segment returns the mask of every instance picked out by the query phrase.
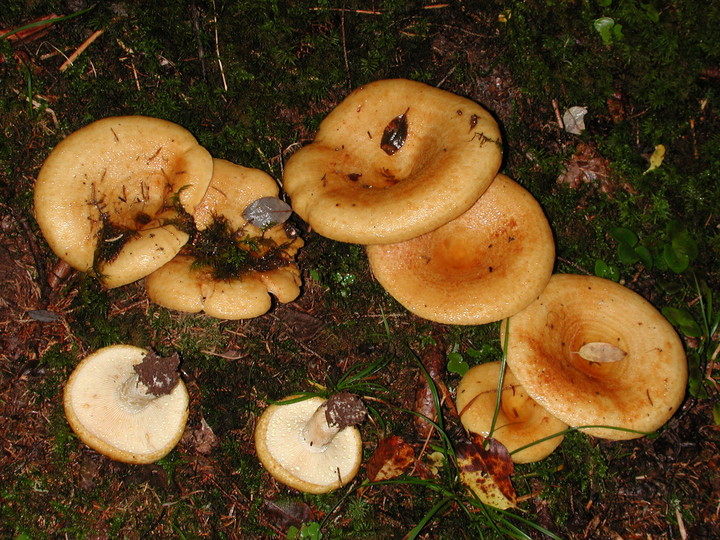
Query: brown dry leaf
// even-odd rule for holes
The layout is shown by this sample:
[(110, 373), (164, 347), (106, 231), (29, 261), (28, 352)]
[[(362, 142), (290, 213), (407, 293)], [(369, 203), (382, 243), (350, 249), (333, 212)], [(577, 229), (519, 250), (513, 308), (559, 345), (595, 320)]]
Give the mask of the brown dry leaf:
[(578, 354), (584, 359), (590, 362), (605, 363), (610, 363), (622, 360), (627, 354), (625, 351), (609, 343), (601, 342), (591, 342), (584, 345), (579, 349)]
[(384, 131), (380, 144), (381, 148), (386, 154), (391, 155), (395, 154), (404, 144), (407, 136), (408, 128), (408, 124), (406, 115), (409, 109), (407, 109), (404, 113), (396, 117), (389, 122)]
[(288, 500), (278, 500), (264, 499), (265, 512), (273, 519), (275, 525), (281, 530), (287, 530), (290, 526), (300, 527), (304, 524), (313, 520), (313, 515), (309, 506), (303, 502)]
[[(470, 438), (457, 443), (455, 448), (461, 481), (474, 492), (483, 503), (501, 509), (515, 508), (516, 504), (516, 494), (510, 479), (514, 467), (507, 450), (502, 444), (491, 438), (487, 439), (475, 433), (469, 433)], [(483, 447), (487, 441), (488, 448)]]
[(598, 154), (595, 146), (588, 144), (582, 143), (578, 145), (575, 153), (568, 162), (564, 164), (565, 172), (558, 177), (558, 183), (567, 185), (571, 188), (577, 188), (584, 184), (590, 184), (596, 186), (604, 193), (612, 193), (617, 187), (611, 178), (610, 169), (610, 161)]
[(387, 480), (400, 476), (415, 460), (415, 456), (413, 448), (399, 436), (392, 435), (383, 439), (379, 442), (375, 452), (368, 461), (366, 467), (368, 479), (373, 482)]

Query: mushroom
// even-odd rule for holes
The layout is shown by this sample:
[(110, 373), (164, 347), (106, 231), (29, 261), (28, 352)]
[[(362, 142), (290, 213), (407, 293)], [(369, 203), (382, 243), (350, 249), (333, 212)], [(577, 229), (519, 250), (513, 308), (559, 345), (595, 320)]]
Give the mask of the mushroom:
[(468, 431), (488, 437), (490, 435), (506, 447), (511, 454), (512, 460), (517, 463), (529, 463), (544, 459), (562, 443), (567, 425), (551, 415), (529, 396), (517, 379), (509, 369), (505, 370), (499, 407), (493, 430), (490, 434), (497, 404), (497, 389), (501, 371), (501, 363), (497, 361), (474, 366), (467, 371), (458, 384), (457, 391), (456, 405), (462, 424)]
[(179, 360), (176, 355), (168, 358), (160, 358), (144, 349), (128, 345), (115, 345), (100, 349), (82, 360), (77, 366), (66, 383), (63, 400), (66, 417), (71, 428), (86, 445), (117, 461), (138, 464), (152, 463), (165, 456), (176, 446), (182, 435), (187, 421), (189, 399), (187, 390), (177, 371)]
[(503, 319), (521, 310), (536, 298), (546, 285), (553, 271), (555, 248), (552, 232), (540, 206), (530, 193), (505, 175), (500, 174), (475, 204), (459, 217), (429, 233), (401, 243), (366, 246), (370, 266), (375, 277), (385, 290), (406, 308), (418, 316), (440, 323), (462, 325), (480, 325)]
[(530, 396), (554, 416), (571, 426), (581, 428), (590, 435), (610, 439), (631, 439), (655, 431), (671, 418), (683, 400), (687, 381), (687, 362), (682, 343), (670, 323), (644, 298), (620, 284), (599, 277), (564, 274), (555, 274), (536, 300), (520, 312), (509, 318), (503, 329), (503, 342), (507, 341), (507, 364)]
[(262, 230), (246, 221), (242, 210), (255, 201), (264, 197), (277, 197), (279, 190), (274, 180), (262, 171), (237, 165), (223, 159), (214, 159), (214, 173), (207, 193), (196, 209), (194, 217), (198, 231), (192, 240), (178, 256), (148, 276), (145, 283), (148, 296), (154, 302), (168, 308), (193, 313), (202, 311), (211, 316), (224, 319), (247, 319), (267, 313), (272, 304), (271, 295), (286, 304), (299, 296), (301, 283), (299, 269), (292, 259), (304, 241), (295, 235), (289, 235), (283, 223)]
[(212, 175), (212, 158), (190, 133), (179, 125), (159, 119), (140, 116), (122, 116), (98, 120), (74, 132), (59, 143), (45, 161), (39, 173), (34, 192), (35, 216), (42, 232), (52, 250), (64, 261), (74, 268), (84, 272), (93, 271), (107, 288), (117, 287), (141, 279), (174, 257), (188, 240), (188, 235), (182, 224), (187, 214), (191, 214), (204, 195)]
[(277, 481), (301, 491), (316, 494), (328, 492), (346, 485), (355, 477), (360, 467), (362, 455), (362, 442), (359, 430), (355, 426), (364, 420), (367, 410), (359, 397), (344, 391), (332, 396), (327, 400), (317, 396), (302, 400), (292, 396), (276, 404), (271, 405), (262, 413), (255, 429), (255, 444), (258, 457), (262, 464)]
[(345, 98), (322, 122), (313, 142), (293, 154), (286, 164), (283, 177), (284, 189), (291, 198), (294, 211), (319, 234), (338, 241), (362, 244), (391, 243), (407, 240), (430, 231), (457, 217), (475, 203), (495, 177), (502, 160), (501, 136), (497, 123), (487, 111), (473, 101), (419, 82), (401, 79), (374, 81), (357, 89)]

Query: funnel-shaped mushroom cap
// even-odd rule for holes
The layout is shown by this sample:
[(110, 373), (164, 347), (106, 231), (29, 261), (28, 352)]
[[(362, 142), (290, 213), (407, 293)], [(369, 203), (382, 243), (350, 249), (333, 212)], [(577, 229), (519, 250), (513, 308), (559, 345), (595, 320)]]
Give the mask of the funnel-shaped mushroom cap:
[[(558, 274), (552, 277), (546, 288), (532, 304), (508, 320), (507, 364), (528, 393), (552, 414), (572, 427), (591, 426), (609, 426), (648, 433), (657, 430), (672, 416), (682, 402), (687, 382), (687, 361), (681, 341), (668, 321), (646, 300), (631, 290), (612, 281), (592, 276)], [(602, 427), (582, 430), (594, 436), (611, 439), (628, 439), (642, 436), (637, 433)], [(587, 348), (600, 344), (593, 355), (581, 352)]]
[(173, 123), (154, 118), (135, 116), (101, 119), (73, 133), (58, 144), (42, 165), (35, 187), (35, 215), (43, 234), (54, 252), (72, 267), (82, 271), (95, 270), (106, 287), (117, 287), (142, 278), (175, 256), (188, 239), (188, 235), (170, 222), (177, 219), (179, 207), (172, 205), (174, 197), (184, 212), (191, 214), (204, 195), (212, 174), (212, 158), (188, 131)]
[[(502, 443), (512, 455), (512, 460), (517, 463), (528, 463), (538, 461), (546, 457), (562, 442), (564, 435), (553, 436), (563, 432), (569, 426), (551, 415), (529, 396), (510, 370), (506, 369), (504, 377), (500, 405), (492, 437)], [(501, 365), (499, 361), (472, 366), (463, 377), (458, 385), (456, 403), (462, 424), (469, 431), (489, 437), (497, 401), (497, 391)], [(533, 445), (517, 452), (511, 453), (530, 444)], [(552, 438), (538, 442), (548, 437)]]
[(472, 205), (493, 180), (500, 166), (502, 157), (501, 136), (496, 122), (488, 112), (473, 101), (418, 82), (395, 79), (372, 82), (355, 90), (323, 120), (313, 143), (297, 151), (287, 162), (284, 173), (284, 188), (292, 200), (293, 209), (318, 233), (335, 240), (363, 244), (400, 242), (430, 231), (458, 216)]
[(504, 175), (499, 175), (488, 189), (472, 207), (459, 217), (429, 233), (401, 243), (367, 246), (367, 254), (373, 274), (386, 291), (410, 311), (423, 318), (446, 324), (483, 324), (503, 319), (519, 311), (533, 301), (546, 285), (552, 273), (555, 251), (551, 230), (540, 206), (528, 191)]
[(255, 429), (255, 444), (258, 457), (265, 468), (279, 482), (304, 492), (319, 494), (340, 488), (350, 482), (358, 473), (362, 458), (362, 442), (359, 430), (352, 426), (346, 427), (337, 433), (327, 446), (320, 448), (312, 447), (303, 436), (305, 427), (325, 400), (319, 397), (315, 397), (293, 403), (271, 405), (261, 414)]
[(95, 450), (113, 459), (129, 463), (151, 463), (165, 456), (176, 446), (182, 435), (187, 421), (189, 399), (185, 384), (180, 380), (170, 393), (157, 397), (136, 391), (143, 386), (138, 381), (134, 367), (142, 362), (149, 352), (141, 348), (127, 345), (115, 345), (98, 350), (81, 361), (71, 375), (64, 389), (64, 409), (68, 422), (73, 430), (83, 442)]
[[(225, 219), (230, 230), (239, 231), (240, 245), (247, 247), (247, 270), (236, 276), (217, 276), (211, 266), (199, 265), (191, 245), (182, 253), (146, 278), (146, 287), (149, 298), (154, 302), (170, 309), (193, 313), (202, 311), (211, 316), (223, 319), (245, 319), (259, 316), (267, 312), (272, 306), (271, 293), (281, 302), (290, 302), (299, 296), (301, 282), (299, 269), (292, 259), (303, 244), (300, 237), (290, 238), (281, 224), (263, 231), (246, 221), (242, 214), (247, 205), (263, 197), (276, 197), (280, 189), (269, 175), (259, 170), (245, 167), (220, 159), (214, 159), (214, 170), (212, 180), (205, 196), (195, 210), (195, 220), (201, 236), (219, 216)], [(278, 250), (275, 257), (270, 256), (273, 250)]]

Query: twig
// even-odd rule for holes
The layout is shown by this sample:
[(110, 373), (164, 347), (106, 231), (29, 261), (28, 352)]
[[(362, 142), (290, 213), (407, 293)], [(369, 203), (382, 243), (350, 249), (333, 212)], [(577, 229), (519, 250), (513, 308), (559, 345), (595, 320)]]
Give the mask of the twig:
[(350, 74), (349, 61), (348, 59), (347, 44), (345, 26), (345, 9), (341, 13), (341, 34), (343, 53), (344, 63), (347, 75), (348, 87), (349, 89), (352, 88), (352, 83)]
[(78, 57), (81, 54), (99, 37), (104, 33), (104, 29), (95, 31), (88, 39), (86, 39), (80, 46), (77, 50), (70, 55), (64, 63), (60, 66), (59, 71), (63, 72), (68, 69)]
[(228, 87), (225, 75), (222, 61), (220, 55), (218, 32), (217, 28), (218, 28), (216, 9), (216, 5), (215, 0), (212, 1), (213, 9), (213, 22), (214, 26), (215, 48), (219, 70), (221, 75), (224, 90), (227, 92), (228, 91)]
[(552, 102), (553, 107), (556, 117), (557, 122), (560, 129), (561, 130), (565, 129), (564, 128), (564, 122), (560, 113), (559, 106), (557, 99), (553, 99)]

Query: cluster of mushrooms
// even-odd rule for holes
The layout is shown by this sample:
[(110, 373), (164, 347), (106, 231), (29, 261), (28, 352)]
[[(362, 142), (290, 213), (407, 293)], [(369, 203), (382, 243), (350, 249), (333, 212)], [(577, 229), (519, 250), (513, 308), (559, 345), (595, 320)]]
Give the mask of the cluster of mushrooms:
[(93, 273), (108, 288), (118, 287), (143, 279), (149, 299), (167, 308), (194, 313), (203, 311), (208, 315), (225, 319), (244, 319), (262, 315), (271, 308), (272, 296), (281, 302), (292, 302), (300, 293), (300, 272), (293, 258), (304, 242), (296, 234), (288, 234), (282, 217), (273, 221), (272, 202), (264, 219), (254, 221), (248, 213), (258, 201), (279, 201), (277, 183), (267, 173), (212, 157), (185, 128), (171, 122), (143, 116), (108, 117), (85, 126), (62, 140), (46, 159), (38, 175), (34, 192), (35, 217), (50, 247), (61, 260), (77, 270)]
[[(455, 401), (466, 430), (494, 438), (507, 447), (516, 463), (542, 460), (559, 445), (568, 426), (605, 439), (629, 439), (655, 431), (670, 418), (682, 402), (687, 381), (687, 365), (682, 343), (672, 327), (650, 303), (620, 284), (592, 276), (554, 274), (555, 248), (552, 230), (538, 202), (523, 187), (499, 172), (502, 162), (502, 134), (491, 114), (473, 101), (418, 82), (396, 79), (372, 82), (351, 92), (321, 123), (314, 141), (293, 154), (285, 166), (282, 184), (295, 212), (317, 233), (333, 240), (364, 245), (373, 275), (392, 297), (417, 316), (443, 324), (480, 325), (500, 321), (507, 370), (497, 361), (472, 367), (459, 383)], [(243, 318), (268, 311), (268, 291), (285, 303), (299, 295), (299, 272), (291, 259), (303, 242), (278, 225), (259, 228), (247, 221), (246, 207), (261, 197), (277, 197), (277, 186), (267, 175), (212, 158), (184, 129), (156, 119), (125, 117), (98, 121), (63, 140), (41, 169), (36, 190), (36, 216), (46, 238), (59, 257), (80, 270), (93, 271), (110, 288), (145, 277), (149, 296), (163, 306), (227, 318)], [(359, 470), (362, 451), (358, 425), (366, 414), (357, 396), (342, 395), (328, 399), (289, 397), (265, 409), (255, 428), (255, 444), (260, 461), (277, 480), (305, 492), (320, 493), (346, 485)], [(260, 245), (256, 258), (281, 251), (281, 263), (269, 262), (241, 278), (213, 275), (205, 266), (198, 267), (193, 238), (216, 223), (221, 215), (247, 244)], [(137, 386), (140, 352), (118, 346), (132, 366), (111, 376), (132, 405), (151, 401), (127, 391), (130, 381)], [(89, 396), (75, 401), (66, 395), (66, 412), (75, 432)], [(240, 297), (263, 298), (262, 309), (249, 309)], [(186, 407), (186, 396), (162, 407)], [(179, 434), (171, 430), (164, 441), (177, 442)], [(135, 447), (124, 450), (135, 455), (142, 450)]]

